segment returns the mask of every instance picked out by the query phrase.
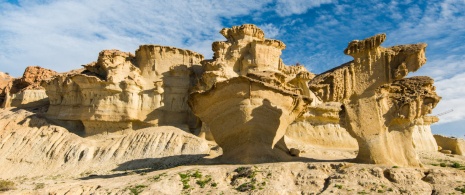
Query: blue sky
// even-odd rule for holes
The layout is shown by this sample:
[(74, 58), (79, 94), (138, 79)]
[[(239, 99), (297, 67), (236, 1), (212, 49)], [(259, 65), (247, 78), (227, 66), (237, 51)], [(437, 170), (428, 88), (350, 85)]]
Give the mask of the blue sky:
[(203, 54), (207, 59), (212, 57), (211, 42), (225, 39), (218, 33), (222, 28), (251, 22), (259, 26), (265, 31), (266, 37), (282, 40), (287, 46), (282, 56), (286, 64), (303, 63), (311, 72), (320, 73), (352, 59), (342, 52), (351, 40), (362, 39), (380, 33), (387, 33), (387, 39), (384, 46), (422, 42), (427, 43), (427, 64), (417, 72), (410, 75), (426, 75), (435, 78), (438, 94), (444, 98), (435, 110), (434, 115), (453, 109), (453, 112), (440, 116), (441, 121), (433, 126), (434, 133), (464, 137), (465, 131), (465, 0), (438, 0), (420, 1), (399, 0), (383, 1), (371, 0), (367, 1), (303, 0), (235, 0), (227, 1), (205, 0), (155, 0), (149, 1), (109, 0), (0, 0), (0, 71), (8, 72), (14, 76), (20, 76), (27, 65), (36, 65), (62, 72), (78, 68), (82, 65), (96, 60), (99, 51), (106, 49), (116, 49), (133, 52), (142, 44), (154, 44), (167, 45), (194, 50)]

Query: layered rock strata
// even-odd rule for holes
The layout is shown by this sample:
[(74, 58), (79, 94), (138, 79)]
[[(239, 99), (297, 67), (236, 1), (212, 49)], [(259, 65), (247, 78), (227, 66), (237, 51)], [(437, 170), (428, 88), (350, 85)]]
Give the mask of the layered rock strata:
[(145, 168), (162, 168), (161, 164), (166, 165), (175, 165), (198, 160), (210, 152), (208, 144), (202, 139), (173, 127), (151, 127), (121, 135), (95, 136), (91, 138), (84, 138), (70, 132), (66, 129), (49, 123), (47, 119), (25, 110), (5, 109), (0, 112), (0, 165), (0, 177), (4, 179), (26, 176), (32, 178), (38, 176), (65, 175), (82, 176), (88, 172), (109, 173), (113, 170), (121, 170)]
[(246, 163), (252, 163), (289, 160), (290, 156), (283, 139), (287, 126), (303, 113), (307, 105), (311, 104), (313, 93), (308, 90), (307, 83), (313, 76), (302, 66), (285, 66), (280, 58), (281, 50), (286, 47), (281, 41), (265, 39), (263, 31), (254, 25), (243, 25), (224, 29), (220, 32), (228, 41), (213, 42), (212, 48), (214, 52), (214, 59), (202, 61), (202, 65), (205, 71), (202, 76), (202, 81), (190, 96), (189, 103), (194, 113), (209, 127), (214, 139), (223, 150), (222, 160), (229, 162)]
[(4, 94), (4, 100), (2, 106), (3, 108), (12, 107), (24, 108), (37, 107), (48, 105), (49, 101), (44, 88), (40, 86), (40, 83), (45, 80), (47, 80), (57, 74), (57, 72), (36, 66), (30, 66), (25, 69), (23, 76), (19, 78), (11, 80), (3, 90), (2, 94)]
[(203, 60), (203, 56), (192, 51), (169, 47), (154, 45), (141, 45), (135, 55), (117, 50), (105, 50), (100, 53), (97, 61), (84, 66), (85, 71), (59, 75), (50, 81), (42, 83), (50, 99), (50, 106), (47, 114), (48, 118), (69, 121), (81, 121), (85, 128), (85, 135), (92, 135), (104, 132), (113, 132), (128, 129), (138, 129), (150, 126), (164, 126), (169, 125), (178, 127), (188, 131), (192, 128), (200, 128), (200, 123), (187, 106), (188, 89), (195, 84), (196, 66), (200, 67), (200, 61)]
[(354, 60), (315, 77), (310, 83), (310, 88), (325, 102), (335, 101), (343, 103), (341, 114), (341, 123), (357, 141), (359, 146), (359, 151), (356, 161), (366, 163), (413, 166), (420, 166), (413, 144), (412, 132), (416, 124), (421, 124), (425, 115), (430, 113), (440, 99), (436, 94), (432, 79), (425, 77), (421, 77), (399, 80), (403, 78), (410, 72), (416, 71), (426, 62), (425, 53), (426, 44), (403, 45), (386, 48), (380, 46), (386, 37), (383, 33), (360, 41), (352, 41), (345, 50), (345, 54), (352, 56)]

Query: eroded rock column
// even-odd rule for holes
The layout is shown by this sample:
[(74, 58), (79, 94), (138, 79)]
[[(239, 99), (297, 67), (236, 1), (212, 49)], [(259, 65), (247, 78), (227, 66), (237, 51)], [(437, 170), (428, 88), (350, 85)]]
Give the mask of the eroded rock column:
[(439, 101), (439, 97), (435, 94), (431, 79), (421, 78), (401, 80), (410, 72), (416, 71), (426, 62), (425, 51), (426, 44), (416, 44), (395, 46), (388, 48), (379, 46), (385, 39), (385, 34), (380, 34), (361, 41), (352, 41), (344, 52), (352, 56), (354, 60), (323, 74), (317, 76), (310, 83), (310, 87), (324, 102), (335, 101), (343, 103), (343, 108), (341, 114), (341, 123), (357, 140), (359, 147), (359, 151), (356, 162), (408, 166), (421, 166), (414, 149), (412, 134), (414, 124), (419, 122)]
[(284, 161), (292, 159), (283, 139), (287, 126), (303, 113), (307, 105), (311, 103), (310, 92), (306, 86), (307, 81), (314, 76), (302, 66), (285, 66), (280, 58), (281, 50), (285, 48), (284, 43), (276, 40), (265, 39), (263, 31), (252, 24), (223, 29), (221, 32), (228, 41), (213, 42), (214, 59), (202, 61), (205, 72), (202, 76), (202, 83), (196, 87), (190, 96), (189, 103), (194, 113), (209, 127), (214, 139), (223, 150), (222, 160), (231, 163), (254, 163), (278, 161)]

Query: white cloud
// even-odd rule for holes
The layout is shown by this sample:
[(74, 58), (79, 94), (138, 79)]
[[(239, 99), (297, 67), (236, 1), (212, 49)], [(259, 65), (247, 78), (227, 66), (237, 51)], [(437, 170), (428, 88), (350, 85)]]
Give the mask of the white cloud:
[(394, 43), (401, 42), (405, 43), (421, 41), (428, 41), (433, 43), (428, 45), (434, 49), (446, 49), (453, 48), (454, 44), (457, 44), (457, 38), (463, 37), (465, 33), (465, 16), (463, 12), (465, 9), (465, 1), (461, 0), (446, 0), (440, 3), (436, 1), (427, 4), (423, 13), (418, 13), (417, 7), (411, 7), (410, 13), (414, 13), (414, 15), (410, 15), (408, 19), (399, 24), (399, 28), (395, 30), (391, 31), (390, 35), (397, 39), (388, 43)]
[(462, 10), (465, 10), (465, 1), (461, 0), (446, 0), (442, 2), (428, 3), (426, 9), (421, 13), (416, 7), (412, 7), (409, 13), (413, 13), (410, 19), (400, 24), (400, 28), (387, 34), (393, 38), (389, 43), (393, 45), (400, 43), (424, 42), (428, 43), (427, 52), (428, 63), (417, 72), (410, 76), (425, 75), (435, 78), (435, 84), (438, 95), (442, 96), (443, 98), (434, 110), (433, 114), (438, 114), (453, 109), (453, 112), (440, 116), (440, 120), (439, 125), (443, 124), (465, 120), (465, 47), (463, 43), (463, 39), (465, 34), (465, 16)]
[(310, 1), (306, 0), (277, 0), (276, 7), (276, 13), (281, 16), (289, 16), (295, 14), (301, 14), (307, 12), (307, 10), (311, 8), (318, 7), (323, 4), (328, 4), (334, 2), (331, 0), (314, 0)]
[(440, 116), (440, 123), (444, 123), (456, 121), (465, 119), (465, 71), (461, 69), (462, 73), (457, 74), (450, 78), (435, 81), (435, 84), (438, 95), (442, 96), (443, 98), (435, 109), (433, 114), (437, 114), (445, 112), (449, 110), (453, 110), (453, 112)]
[(270, 23), (266, 23), (268, 24), (264, 24), (257, 26), (260, 28), (264, 31), (265, 35), (265, 37), (269, 38), (273, 38), (279, 35), (280, 33), (280, 29), (274, 25)]
[(0, 20), (0, 45), (0, 70), (19, 76), (27, 65), (38, 65), (59, 71), (67, 71), (95, 60), (100, 50), (113, 48), (133, 52), (142, 44), (159, 44), (191, 49), (205, 54), (207, 59), (211, 57), (211, 42), (224, 38), (218, 33), (223, 27), (221, 22), (222, 18), (245, 15), (268, 4), (271, 0), (264, 0), (251, 2), (246, 0), (220, 2), (212, 0), (194, 1), (154, 1), (104, 0), (99, 1), (85, 0), (81, 1), (50, 1), (39, 3), (32, 1), (20, 1), (21, 8), (5, 3), (1, 3)]
[(444, 57), (440, 58), (436, 58), (432, 60), (428, 57), (428, 47), (427, 50), (427, 56), (428, 60), (426, 64), (418, 71), (410, 74), (412, 76), (427, 75), (433, 78), (437, 81), (447, 80), (451, 78), (455, 75), (465, 72), (464, 65), (465, 67), (465, 56), (461, 55), (452, 55), (448, 56), (444, 55)]

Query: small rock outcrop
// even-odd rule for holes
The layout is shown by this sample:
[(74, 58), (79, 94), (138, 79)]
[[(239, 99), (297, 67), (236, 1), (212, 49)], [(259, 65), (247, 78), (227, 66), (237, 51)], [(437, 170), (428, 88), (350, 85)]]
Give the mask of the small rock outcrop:
[(11, 80), (13, 80), (13, 77), (12, 77), (8, 74), (1, 72), (0, 73), (0, 106), (2, 105), (5, 99), (6, 93), (6, 91), (5, 90)]
[(281, 41), (265, 39), (263, 31), (254, 25), (243, 25), (224, 29), (220, 32), (228, 41), (213, 42), (212, 48), (214, 52), (214, 59), (202, 61), (202, 65), (205, 71), (202, 76), (202, 81), (194, 90), (189, 99), (189, 104), (194, 112), (209, 128), (216, 142), (223, 150), (222, 159), (227, 162), (248, 163), (279, 161), (290, 159), (289, 151), (286, 146), (283, 139), (287, 126), (303, 113), (306, 108), (312, 101), (312, 93), (308, 90), (307, 83), (313, 76), (302, 66), (285, 66), (280, 58), (281, 50), (286, 47)]
[(412, 132), (415, 125), (423, 123), (424, 118), (436, 105), (440, 99), (436, 94), (432, 79), (427, 77), (418, 77), (403, 79), (408, 73), (418, 70), (426, 61), (425, 52), (426, 44), (403, 45), (386, 48), (380, 46), (386, 37), (383, 33), (360, 41), (351, 41), (344, 53), (353, 57), (354, 61), (349, 62), (327, 72), (317, 76), (310, 82), (310, 88), (325, 102), (337, 101), (343, 104), (341, 112), (341, 123), (357, 140), (359, 147), (359, 152), (356, 160), (363, 163), (414, 166), (420, 166), (413, 144)]
[(441, 135), (434, 135), (434, 137), (437, 143), (442, 149), (441, 151), (446, 150), (450, 151), (450, 153), (460, 155), (465, 156), (465, 140), (463, 139), (453, 137), (449, 137)]
[(24, 108), (44, 106), (49, 104), (48, 98), (43, 87), (40, 86), (40, 83), (45, 80), (47, 80), (57, 74), (57, 72), (37, 66), (30, 66), (26, 68), (22, 77), (11, 80), (3, 90), (2, 94), (4, 94), (4, 100), (2, 106), (3, 108), (12, 107)]
[(85, 135), (92, 135), (107, 132), (113, 132), (128, 129), (139, 129), (151, 126), (164, 126), (169, 125), (178, 127), (185, 130), (200, 128), (200, 122), (191, 112), (187, 104), (188, 89), (195, 84), (196, 66), (200, 67), (200, 61), (203, 60), (203, 56), (192, 51), (169, 47), (154, 45), (141, 45), (135, 55), (117, 50), (105, 50), (100, 53), (97, 61), (84, 66), (85, 70), (68, 74), (62, 74), (49, 81), (43, 83), (42, 86), (46, 88), (47, 94), (50, 98), (50, 106), (47, 114), (48, 118), (66, 121), (81, 121), (85, 128)]

